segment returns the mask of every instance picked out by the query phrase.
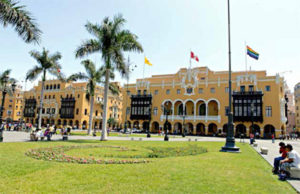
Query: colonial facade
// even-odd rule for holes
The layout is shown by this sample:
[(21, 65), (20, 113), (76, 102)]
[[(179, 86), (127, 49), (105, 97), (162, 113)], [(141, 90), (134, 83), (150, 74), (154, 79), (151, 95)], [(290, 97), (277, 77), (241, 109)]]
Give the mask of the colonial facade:
[(295, 117), (295, 110), (294, 95), (288, 88), (285, 93), (287, 102), (287, 120), (288, 118), (287, 125), (287, 133), (289, 133), (289, 134), (293, 132), (294, 132), (295, 128), (296, 128)]
[[(14, 93), (10, 95), (7, 93), (5, 97), (4, 107), (3, 116), (3, 120), (9, 122), (19, 122), (22, 120), (23, 116), (23, 92), (21, 87), (19, 86), (17, 86)], [(0, 92), (0, 98), (2, 101), (2, 92)]]
[(295, 85), (294, 89), (295, 105), (295, 113), (296, 127), (296, 131), (300, 132), (300, 83), (299, 83)]
[[(45, 82), (43, 107), (42, 112), (42, 124), (54, 124), (58, 126), (67, 125), (78, 128), (87, 129), (89, 123), (90, 103), (86, 95), (86, 82), (80, 82), (82, 83), (74, 82), (64, 83), (58, 80), (50, 80)], [(24, 116), (25, 122), (37, 124), (38, 118), (38, 114), (42, 84), (40, 83), (29, 91), (24, 92)], [(108, 103), (108, 117), (115, 122), (109, 124), (115, 125), (111, 127), (118, 127), (122, 120), (122, 95), (115, 95), (109, 94)], [(102, 125), (103, 105), (103, 95), (104, 91), (103, 87), (97, 86), (95, 93), (93, 116), (93, 128), (101, 129)], [(115, 83), (121, 89), (119, 83)]]
[[(198, 135), (216, 135), (225, 134), (227, 130), (228, 98), (228, 71), (213, 71), (206, 67), (197, 67), (195, 68), (181, 68), (176, 74), (156, 75), (149, 78), (139, 79), (133, 84), (125, 85), (123, 92), (123, 103), (127, 108), (123, 108), (123, 121), (128, 120), (128, 128), (150, 129), (151, 133), (168, 128), (170, 132), (180, 134), (185, 126), (185, 130), (187, 134)], [(251, 71), (247, 72), (232, 72), (233, 101), (232, 108), (235, 126), (234, 130), (236, 136), (242, 133), (249, 135), (250, 131), (257, 132), (263, 137), (269, 138), (273, 133), (278, 137), (279, 133), (286, 133), (286, 102), (284, 92), (284, 79), (278, 75), (272, 76), (267, 76), (266, 71)]]

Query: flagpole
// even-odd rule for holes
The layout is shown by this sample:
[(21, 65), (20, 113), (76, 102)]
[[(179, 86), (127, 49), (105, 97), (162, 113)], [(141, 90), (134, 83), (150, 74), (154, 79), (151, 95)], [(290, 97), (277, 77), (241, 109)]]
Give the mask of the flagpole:
[(189, 52), (190, 58), (189, 56), (190, 61), (189, 59), (190, 64), (189, 68), (191, 69), (191, 48), (190, 50), (190, 54)]
[(245, 40), (244, 44), (245, 42), (245, 65), (246, 71), (246, 75), (248, 75), (247, 62), (247, 45)]
[(145, 56), (144, 54), (144, 59), (143, 72), (143, 84), (144, 82), (144, 78), (145, 66)]

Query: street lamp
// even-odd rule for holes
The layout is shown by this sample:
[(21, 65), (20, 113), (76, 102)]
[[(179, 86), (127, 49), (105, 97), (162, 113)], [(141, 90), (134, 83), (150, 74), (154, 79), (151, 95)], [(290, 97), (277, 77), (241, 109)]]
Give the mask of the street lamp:
[(254, 120), (253, 122), (254, 117), (253, 119), (254, 113), (254, 104), (252, 100), (251, 107), (251, 117), (252, 127), (252, 131), (254, 136), (253, 140), (255, 141), (255, 137), (254, 124)]
[(4, 127), (2, 126), (3, 120), (4, 105), (5, 101), (5, 97), (9, 89), (11, 88), (13, 94), (15, 91), (16, 85), (14, 81), (9, 85), (7, 85), (9, 81), (9, 77), (10, 76), (6, 75), (3, 80), (4, 86), (2, 92), (2, 99), (0, 111), (0, 125), (1, 129), (0, 130), (0, 142), (3, 142), (3, 133)]
[(162, 112), (165, 114), (166, 114), (166, 121), (164, 125), (165, 127), (165, 134), (164, 141), (169, 141), (168, 132), (168, 115), (172, 113), (172, 108), (168, 108), (169, 104), (169, 102), (166, 102), (166, 107), (165, 105), (161, 105)]
[(185, 115), (186, 117), (185, 113), (185, 109), (184, 108), (182, 116), (183, 118), (183, 126), (182, 133), (182, 137), (185, 137)]
[(233, 130), (234, 126), (233, 122), (232, 103), (232, 90), (231, 71), (231, 45), (230, 40), (231, 42), (230, 35), (230, 0), (227, 0), (228, 16), (228, 45), (229, 53), (228, 51), (229, 61), (229, 105), (228, 124), (228, 132), (227, 134), (225, 146), (222, 147), (220, 151), (225, 152), (240, 152), (238, 147), (235, 146), (235, 140), (233, 134)]
[[(129, 92), (128, 88), (129, 80), (129, 75), (125, 78), (127, 78), (126, 92), (125, 105), (125, 118), (124, 129), (124, 133), (128, 132), (127, 131), (127, 123), (128, 125), (127, 117), (128, 113), (127, 108), (127, 101)], [(128, 74), (134, 70), (134, 68), (138, 67), (136, 66), (138, 65), (135, 65), (132, 67), (133, 64), (130, 62), (130, 58), (128, 56), (127, 67)]]

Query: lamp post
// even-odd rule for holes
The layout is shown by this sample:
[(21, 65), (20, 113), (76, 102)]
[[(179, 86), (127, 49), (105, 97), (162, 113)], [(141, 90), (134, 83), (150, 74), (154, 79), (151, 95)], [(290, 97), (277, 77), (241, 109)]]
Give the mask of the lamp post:
[(253, 140), (255, 141), (255, 137), (254, 124), (254, 120), (253, 122), (254, 117), (253, 119), (254, 113), (254, 104), (252, 101), (251, 106), (251, 117), (252, 127), (252, 131), (254, 136)]
[(165, 127), (165, 134), (164, 141), (169, 141), (168, 132), (169, 128), (168, 130), (168, 115), (171, 114), (172, 110), (172, 108), (168, 108), (169, 102), (166, 102), (166, 107), (165, 105), (161, 105), (161, 108), (163, 113), (166, 113), (166, 121), (164, 125)]
[(182, 133), (182, 137), (185, 137), (185, 115), (186, 117), (185, 113), (185, 109), (183, 112), (182, 118), (183, 116), (183, 126)]
[(229, 53), (228, 51), (229, 61), (229, 105), (228, 124), (228, 132), (227, 134), (225, 146), (222, 147), (220, 151), (225, 152), (240, 152), (238, 147), (235, 146), (235, 139), (233, 135), (233, 130), (234, 126), (233, 122), (232, 103), (232, 90), (231, 71), (231, 50), (230, 23), (230, 0), (227, 0), (228, 16), (228, 45)]
[[(0, 128), (1, 126), (0, 131), (0, 142), (3, 142), (3, 133), (4, 127), (2, 126), (3, 120), (3, 116), (4, 108), (5, 98), (7, 93), (8, 87), (9, 77), (8, 75), (4, 77), (3, 81), (4, 83), (4, 87), (2, 91), (2, 99), (0, 111)], [(13, 94), (14, 93), (16, 86), (15, 82), (14, 82), (10, 84)]]
[[(128, 88), (129, 80), (129, 75), (127, 77), (126, 93), (125, 104), (125, 116), (124, 131), (124, 135), (127, 131), (127, 126), (128, 128), (127, 123), (128, 125), (127, 117), (128, 113), (127, 108), (127, 101), (129, 92)], [(130, 63), (130, 59), (128, 56), (127, 66), (128, 74), (131, 72), (138, 66), (136, 65), (135, 65), (132, 67), (131, 68), (132, 64)]]

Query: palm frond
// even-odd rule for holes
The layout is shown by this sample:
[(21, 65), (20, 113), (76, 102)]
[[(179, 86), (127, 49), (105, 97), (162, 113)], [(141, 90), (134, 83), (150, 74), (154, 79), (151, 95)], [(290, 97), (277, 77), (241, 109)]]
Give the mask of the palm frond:
[(100, 26), (97, 24), (93, 24), (89, 22), (85, 25), (87, 31), (91, 34), (95, 36), (95, 37), (99, 37), (99, 35), (101, 32), (101, 26)]
[(80, 58), (86, 56), (95, 52), (99, 51), (101, 47), (100, 46), (99, 42), (95, 39), (85, 40), (76, 50), (75, 53), (76, 58)]
[(119, 95), (120, 91), (120, 88), (114, 83), (110, 83), (109, 85), (109, 89), (112, 94), (115, 95)]
[(133, 34), (128, 30), (124, 30), (117, 34), (117, 38), (116, 38), (118, 43), (122, 49), (122, 50), (127, 51), (132, 51), (143, 52), (143, 49), (140, 43), (137, 41), (138, 37), (134, 34)]
[(31, 81), (35, 80), (43, 71), (43, 68), (38, 66), (35, 66), (27, 72), (26, 76), (26, 80), (30, 80)]
[(95, 65), (91, 60), (87, 59), (88, 60), (84, 60), (80, 63), (85, 67), (85, 69), (87, 73), (90, 78), (94, 77), (95, 72), (96, 74), (96, 69)]
[(89, 78), (85, 73), (79, 72), (80, 73), (76, 73), (71, 75), (67, 78), (67, 81), (71, 81), (84, 80), (88, 80)]
[(22, 39), (27, 43), (32, 43), (30, 42), (39, 43), (40, 41), (41, 30), (37, 27), (39, 26), (35, 23), (35, 20), (27, 10), (25, 10), (25, 6), (20, 6), (17, 4), (19, 3), (12, 0), (1, 0), (0, 3), (0, 21), (3, 25), (4, 26), (8, 26), (6, 25), (11, 24), (17, 32)]

